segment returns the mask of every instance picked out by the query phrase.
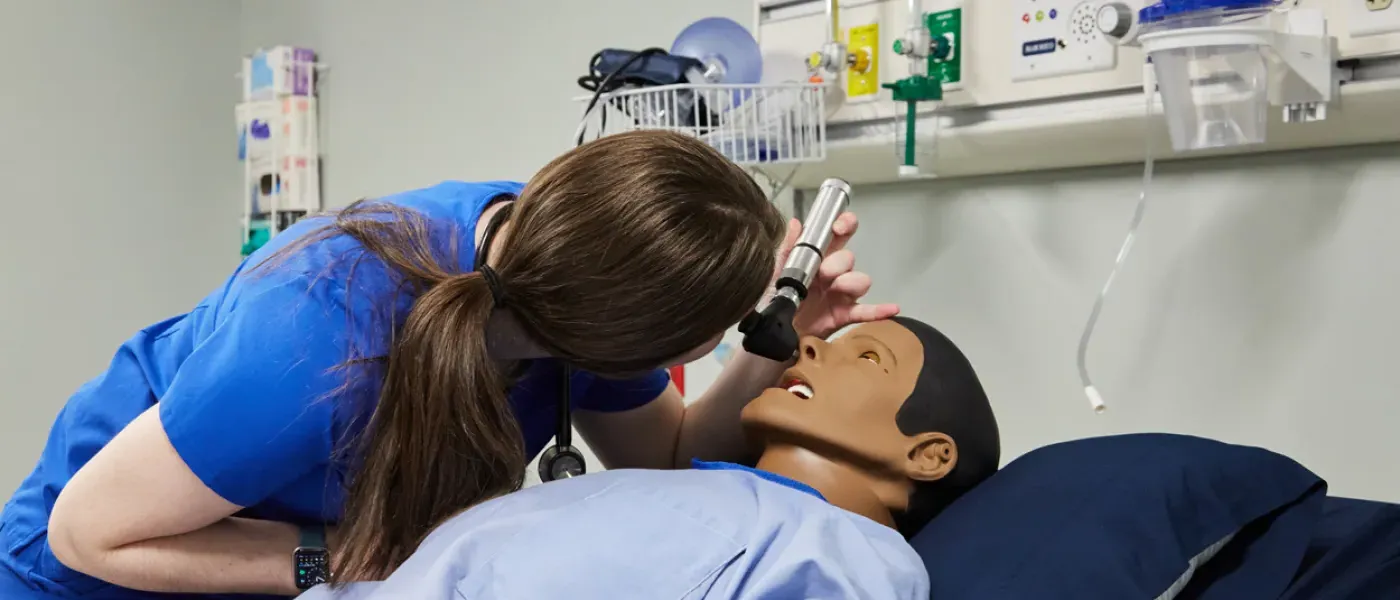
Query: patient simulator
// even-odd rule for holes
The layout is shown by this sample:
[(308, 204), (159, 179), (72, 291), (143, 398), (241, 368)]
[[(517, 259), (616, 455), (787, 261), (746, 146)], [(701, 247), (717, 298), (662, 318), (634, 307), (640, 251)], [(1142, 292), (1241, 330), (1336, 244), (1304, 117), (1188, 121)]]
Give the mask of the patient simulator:
[(747, 406), (741, 416), (746, 431), (763, 449), (755, 468), (735, 464), (695, 462), (694, 469), (677, 471), (617, 470), (546, 483), (480, 504), (442, 523), (387, 581), (316, 587), (302, 599), (610, 598), (836, 598), (927, 599), (930, 590), (926, 566), (906, 541), (951, 502), (994, 473), (1000, 461), (999, 427), (972, 365), (949, 339), (924, 323), (901, 317), (858, 327), (829, 343), (811, 337), (802, 341), (798, 363), (785, 373), (782, 387), (770, 389)]

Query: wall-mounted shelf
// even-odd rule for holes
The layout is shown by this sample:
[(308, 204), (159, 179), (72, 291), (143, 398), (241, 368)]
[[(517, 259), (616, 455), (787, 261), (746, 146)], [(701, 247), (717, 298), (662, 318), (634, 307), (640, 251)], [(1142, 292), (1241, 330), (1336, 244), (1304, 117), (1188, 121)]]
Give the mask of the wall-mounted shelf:
[[(1342, 87), (1342, 102), (1326, 122), (1282, 126), (1277, 113), (1271, 121), (1267, 143), (1217, 151), (1173, 155), (1158, 101), (1154, 103), (1150, 121), (1143, 93), (1121, 93), (1085, 99), (998, 108), (953, 109), (942, 115), (925, 117), (920, 129), (938, 132), (931, 169), (940, 178), (963, 177), (1143, 162), (1147, 146), (1144, 134), (1151, 127), (1153, 157), (1162, 161), (1400, 141), (1400, 118), (1396, 118), (1400, 100), (1400, 78), (1355, 82)], [(854, 184), (905, 181), (897, 176), (893, 120), (833, 125), (828, 128), (828, 161), (801, 170), (792, 178), (794, 187), (814, 187), (828, 177), (839, 177)]]

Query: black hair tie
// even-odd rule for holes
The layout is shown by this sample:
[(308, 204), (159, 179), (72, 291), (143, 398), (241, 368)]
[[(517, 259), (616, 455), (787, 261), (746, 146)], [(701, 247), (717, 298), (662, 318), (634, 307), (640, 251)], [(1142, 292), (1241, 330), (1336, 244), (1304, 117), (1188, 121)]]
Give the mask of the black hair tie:
[(505, 288), (499, 277), (498, 273), (494, 269), (486, 265), (479, 267), (479, 272), (485, 280), (489, 288), (493, 300), (493, 304), (495, 308), (503, 307), (507, 304), (508, 298)]

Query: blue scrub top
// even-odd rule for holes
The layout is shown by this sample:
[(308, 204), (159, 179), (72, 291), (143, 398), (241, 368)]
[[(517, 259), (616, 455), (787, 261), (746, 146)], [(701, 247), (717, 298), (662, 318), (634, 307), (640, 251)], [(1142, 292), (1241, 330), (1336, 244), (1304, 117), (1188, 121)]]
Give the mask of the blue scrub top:
[[(394, 290), (384, 266), (370, 258), (357, 262), (364, 249), (348, 235), (315, 242), (272, 270), (244, 274), (287, 243), (326, 222), (319, 218), (302, 220), (248, 258), (230, 278), (189, 313), (147, 327), (121, 346), (106, 371), (79, 389), (60, 412), (37, 466), (4, 508), (0, 528), (0, 598), (166, 598), (122, 590), (67, 569), (54, 558), (47, 544), (47, 521), (55, 499), (74, 473), (135, 417), (155, 405), (174, 449), (202, 482), (227, 501), (247, 508), (240, 516), (299, 523), (339, 521), (346, 473), (330, 459), (338, 442), (356, 436), (376, 401), (382, 375), (375, 366), (339, 371), (352, 344), (360, 357), (384, 356), (388, 328), (405, 316), (414, 299)], [(476, 223), (491, 201), (519, 194), (523, 184), (513, 182), (447, 183), (382, 199), (424, 214), (438, 244), (439, 257), (468, 272), (473, 264)], [(534, 360), (509, 395), (530, 457), (538, 453), (555, 433), (561, 366), (553, 360)], [(571, 404), (581, 410), (622, 411), (641, 406), (660, 395), (670, 381), (664, 370), (631, 380), (609, 380), (576, 371), (571, 382)], [(459, 255), (449, 256), (453, 238)]]

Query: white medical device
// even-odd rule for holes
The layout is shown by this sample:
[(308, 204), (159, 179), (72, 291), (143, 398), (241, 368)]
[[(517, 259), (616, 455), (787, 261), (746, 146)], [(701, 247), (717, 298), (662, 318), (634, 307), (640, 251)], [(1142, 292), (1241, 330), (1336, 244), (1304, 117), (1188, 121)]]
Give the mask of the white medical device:
[[(1264, 143), (1270, 107), (1280, 106), (1285, 124), (1325, 120), (1329, 104), (1337, 97), (1341, 78), (1334, 57), (1335, 40), (1327, 34), (1326, 20), (1319, 9), (1295, 9), (1296, 0), (1162, 0), (1136, 12), (1124, 2), (1106, 2), (1095, 12), (1094, 23), (1102, 34), (1122, 45), (1141, 47), (1154, 68), (1155, 82), (1150, 77), (1144, 85), (1150, 118), (1154, 93), (1159, 91), (1173, 149), (1179, 153)], [(1078, 347), (1077, 364), (1084, 391), (1095, 413), (1107, 408), (1087, 369), (1087, 348), (1107, 295), (1132, 246), (1148, 201), (1154, 163), (1148, 142), (1142, 188), (1134, 215), (1113, 267), (1092, 308)]]
[(1297, 9), (1293, 0), (1162, 0), (1137, 12), (1122, 2), (1110, 2), (1100, 7), (1095, 20), (1103, 34), (1123, 45), (1140, 47), (1152, 64), (1174, 150), (1181, 152), (1231, 147), (1265, 142), (1270, 107), (1281, 107), (1285, 124), (1325, 120), (1329, 104), (1336, 98), (1341, 78), (1336, 65), (1335, 40), (1329, 34), (1322, 9)]

